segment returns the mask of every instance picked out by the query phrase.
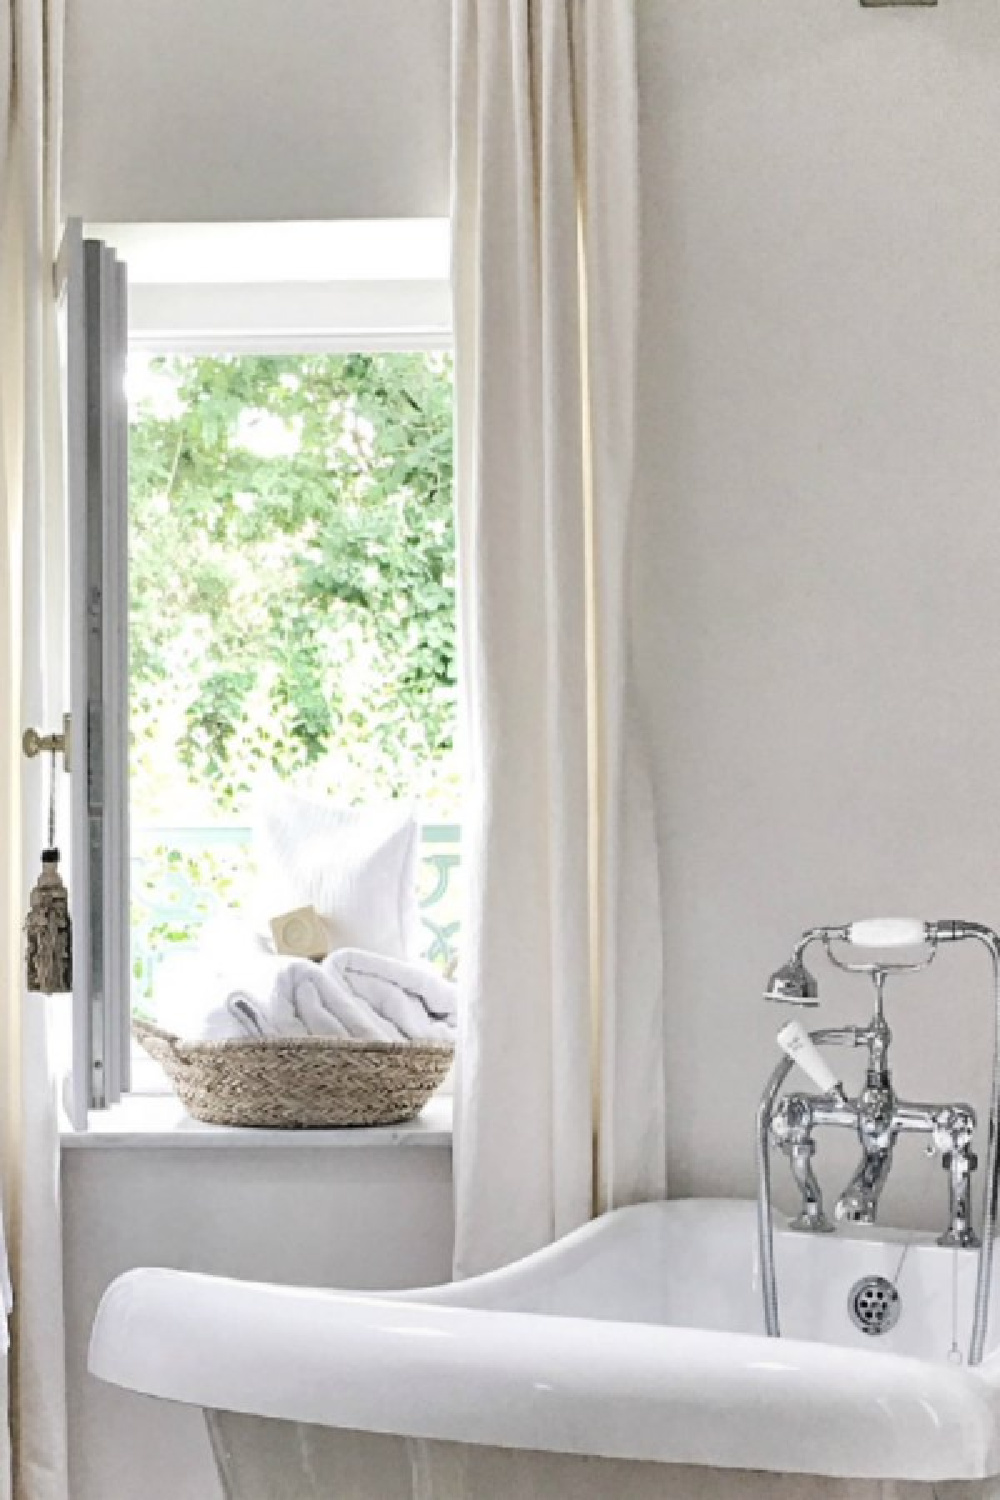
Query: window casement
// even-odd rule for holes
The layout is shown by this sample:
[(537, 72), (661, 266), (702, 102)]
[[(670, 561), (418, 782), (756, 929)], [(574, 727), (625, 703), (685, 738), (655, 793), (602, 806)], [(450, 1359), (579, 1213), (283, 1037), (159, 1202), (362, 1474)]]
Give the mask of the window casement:
[(104, 242), (84, 237), (79, 221), (68, 223), (57, 267), (63, 330), (69, 566), (68, 653), (72, 761), (70, 799), (70, 882), (74, 916), (73, 939), (72, 1078), (67, 1103), (73, 1127), (85, 1128), (88, 1109), (113, 1105), (129, 1087), (129, 932), (126, 893), (129, 879), (126, 702), (127, 680), (127, 412), (125, 394), (127, 346), (127, 285), (124, 264)]

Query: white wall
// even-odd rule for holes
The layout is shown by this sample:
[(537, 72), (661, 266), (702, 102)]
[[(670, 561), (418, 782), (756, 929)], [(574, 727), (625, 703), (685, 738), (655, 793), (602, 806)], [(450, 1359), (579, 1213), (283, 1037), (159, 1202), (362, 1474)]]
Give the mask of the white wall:
[(440, 1282), (450, 1277), (452, 1234), (450, 1150), (445, 1146), (412, 1143), (398, 1147), (318, 1147), (281, 1144), (264, 1150), (247, 1147), (151, 1148), (76, 1145), (63, 1151), (64, 1271), (66, 1304), (71, 1500), (222, 1500), (201, 1417), (196, 1410), (155, 1401), (102, 1384), (86, 1372), (86, 1353), (94, 1312), (107, 1285), (122, 1271), (138, 1265), (163, 1266), (294, 1284), (385, 1289)]
[[(1000, 12), (993, 0), (942, 0), (937, 8), (862, 10), (856, 0), (640, 0), (645, 300), (639, 626), (644, 700), (653, 733), (665, 878), (671, 1191), (682, 1194), (752, 1190), (751, 1117), (784, 1012), (757, 999), (764, 981), (804, 925), (872, 914), (969, 915), (1000, 926), (1000, 712), (994, 682), (1000, 643)], [(929, 977), (889, 987), (900, 1086), (912, 1097), (985, 1099), (991, 1019), (984, 959), (949, 951)], [(884, 1200), (891, 1218), (942, 1222), (946, 1175), (910, 1146)], [(866, 1018), (862, 981), (831, 983), (816, 959), (827, 997), (822, 1020)], [(849, 1159), (823, 1146), (829, 1186), (838, 1191)]]
[(270, 0), (70, 0), (67, 6), (64, 199), (67, 212), (102, 221), (217, 221), (434, 216), (448, 213), (450, 0), (300, 0), (286, 6)]

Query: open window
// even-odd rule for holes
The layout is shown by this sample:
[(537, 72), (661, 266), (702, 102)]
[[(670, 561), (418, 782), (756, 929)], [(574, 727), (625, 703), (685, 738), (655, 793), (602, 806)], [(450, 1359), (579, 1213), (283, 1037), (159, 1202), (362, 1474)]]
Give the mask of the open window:
[[(74, 522), (74, 716), (86, 705), (88, 770), (74, 773), (73, 899), (80, 946), (74, 1024), (74, 1124), (128, 1089), (130, 1014), (154, 1014), (158, 969), (173, 956), (196, 950), (207, 922), (247, 905), (253, 874), (250, 807), (262, 774), (284, 780), (324, 767), (313, 787), (344, 803), (393, 798), (420, 801), (423, 829), (420, 899), (425, 956), (443, 965), (452, 957), (457, 933), (458, 781), (454, 757), (454, 568), (451, 508), (451, 390), (447, 239), (444, 225), (105, 226), (70, 243), (68, 258), (69, 446)], [(123, 262), (129, 263), (130, 307), (126, 316)], [(137, 1087), (151, 1077), (140, 1063)]]

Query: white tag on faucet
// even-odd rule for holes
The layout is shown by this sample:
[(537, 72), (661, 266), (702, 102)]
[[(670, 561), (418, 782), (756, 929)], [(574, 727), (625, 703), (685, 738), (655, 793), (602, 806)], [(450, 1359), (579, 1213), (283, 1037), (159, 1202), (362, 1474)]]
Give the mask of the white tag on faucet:
[(839, 1087), (839, 1080), (814, 1043), (808, 1033), (799, 1021), (793, 1020), (780, 1030), (776, 1039), (781, 1050), (800, 1067), (822, 1093), (831, 1093)]
[(853, 945), (869, 948), (889, 948), (919, 946), (927, 942), (927, 923), (918, 919), (894, 918), (875, 918), (855, 921), (848, 928), (848, 941)]

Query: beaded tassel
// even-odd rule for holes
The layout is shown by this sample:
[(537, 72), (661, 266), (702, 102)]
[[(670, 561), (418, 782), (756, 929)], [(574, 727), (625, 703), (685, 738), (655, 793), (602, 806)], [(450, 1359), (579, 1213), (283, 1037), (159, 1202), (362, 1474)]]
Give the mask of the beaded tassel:
[(30, 893), (29, 908), (25, 923), (27, 987), (29, 991), (46, 994), (69, 992), (72, 988), (72, 933), (67, 891), (59, 871), (59, 851), (55, 844), (56, 765), (54, 750), (51, 757), (48, 835), (48, 846), (41, 854), (41, 875)]

